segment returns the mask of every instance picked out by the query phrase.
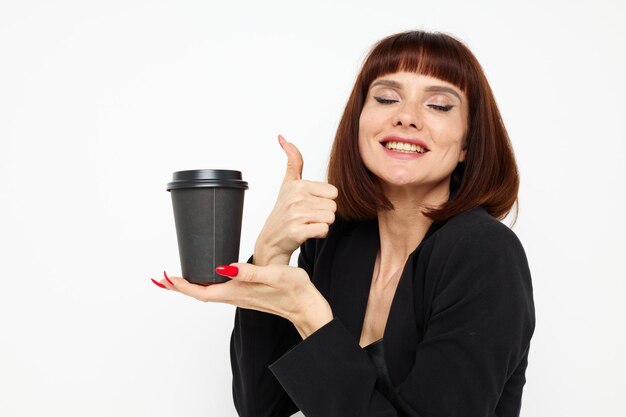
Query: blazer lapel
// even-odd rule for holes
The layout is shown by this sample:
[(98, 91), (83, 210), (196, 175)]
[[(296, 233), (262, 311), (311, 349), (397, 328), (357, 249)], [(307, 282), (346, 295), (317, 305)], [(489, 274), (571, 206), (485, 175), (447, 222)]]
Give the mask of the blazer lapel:
[(368, 301), (376, 255), (380, 244), (379, 239), (378, 220), (363, 221), (354, 229), (350, 235), (344, 236), (345, 243), (338, 245), (330, 273), (329, 303), (333, 311), (333, 315), (339, 318), (344, 325), (354, 337), (359, 342)]

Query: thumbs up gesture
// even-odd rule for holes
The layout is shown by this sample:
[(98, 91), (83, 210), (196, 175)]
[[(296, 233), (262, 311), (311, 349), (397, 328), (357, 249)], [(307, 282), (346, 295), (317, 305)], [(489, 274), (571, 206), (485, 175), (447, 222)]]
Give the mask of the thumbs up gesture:
[(330, 226), (334, 221), (337, 207), (334, 200), (338, 195), (338, 189), (330, 184), (323, 182), (302, 180), (303, 162), (302, 155), (295, 145), (287, 141), (279, 135), (278, 140), (287, 157), (287, 165), (285, 174), (276, 203), (256, 241), (254, 253), (254, 265), (260, 265), (279, 264), (288, 265), (292, 253), (305, 241), (310, 238), (322, 238), (326, 236)]

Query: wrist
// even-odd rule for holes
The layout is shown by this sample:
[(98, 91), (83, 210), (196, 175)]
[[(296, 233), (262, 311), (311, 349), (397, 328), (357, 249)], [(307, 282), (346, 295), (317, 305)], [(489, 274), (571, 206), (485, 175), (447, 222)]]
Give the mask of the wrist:
[(276, 265), (288, 265), (290, 261), (291, 255), (282, 253), (277, 253), (270, 248), (269, 246), (261, 244), (257, 244), (254, 249), (253, 258), (253, 264), (259, 266), (266, 266), (271, 264)]
[(298, 331), (303, 340), (334, 319), (332, 310), (326, 299), (317, 291), (317, 301), (308, 307), (304, 309), (300, 316), (293, 318), (292, 322)]

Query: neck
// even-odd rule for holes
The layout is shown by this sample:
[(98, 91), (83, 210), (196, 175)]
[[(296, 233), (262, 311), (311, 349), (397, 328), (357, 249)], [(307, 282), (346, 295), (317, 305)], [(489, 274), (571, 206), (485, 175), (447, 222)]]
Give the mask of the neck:
[(408, 257), (422, 241), (433, 221), (421, 212), (428, 207), (438, 207), (447, 201), (449, 197), (448, 187), (442, 192), (440, 187), (439, 191), (433, 190), (426, 194), (413, 191), (407, 193), (406, 189), (386, 190), (386, 194), (394, 206), (394, 210), (378, 212), (378, 222), (380, 241), (380, 248), (377, 260), (377, 273), (374, 278), (375, 284), (384, 287), (390, 283), (398, 280)]

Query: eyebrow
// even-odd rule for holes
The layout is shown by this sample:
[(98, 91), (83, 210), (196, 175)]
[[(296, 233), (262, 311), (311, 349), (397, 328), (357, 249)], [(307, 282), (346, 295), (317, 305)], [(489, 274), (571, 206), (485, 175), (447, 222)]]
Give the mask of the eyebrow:
[[(424, 91), (429, 92), (446, 92), (452, 94), (457, 97), (461, 101), (462, 101), (461, 97), (457, 91), (452, 88), (446, 86), (434, 85), (425, 87)], [(383, 85), (395, 88), (402, 89), (402, 84), (396, 81), (390, 80), (381, 79), (376, 81), (371, 84), (370, 89), (378, 85)]]
[(455, 96), (460, 100), (458, 101), (462, 101), (461, 97), (455, 89), (449, 88), (451, 87), (432, 85), (434, 86), (429, 86), (424, 89), (424, 91), (429, 92), (447, 92), (454, 95)]

